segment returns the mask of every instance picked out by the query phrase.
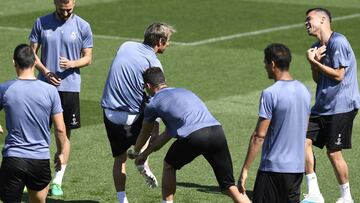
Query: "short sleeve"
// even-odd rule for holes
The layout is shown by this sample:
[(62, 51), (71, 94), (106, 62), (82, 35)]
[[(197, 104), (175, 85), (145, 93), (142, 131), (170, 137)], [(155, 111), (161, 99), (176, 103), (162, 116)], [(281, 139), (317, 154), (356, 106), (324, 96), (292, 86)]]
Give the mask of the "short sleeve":
[(274, 106), (274, 102), (272, 96), (270, 92), (263, 91), (260, 98), (259, 107), (259, 117), (265, 118), (266, 119), (270, 119), (272, 118), (272, 114)]
[(64, 112), (63, 111), (61, 104), (61, 102), (60, 97), (56, 88), (54, 87), (51, 88), (52, 92), (51, 90), (52, 98), (52, 106), (51, 113), (52, 115), (60, 113)]
[(348, 41), (343, 37), (338, 37), (334, 43), (333, 44), (333, 51), (331, 59), (332, 59), (333, 68), (346, 67), (348, 67), (351, 60), (348, 58), (352, 55), (350, 53)]
[(42, 30), (41, 21), (39, 17), (35, 22), (32, 28), (31, 32), (29, 36), (29, 41), (33, 43), (37, 43), (40, 44), (41, 42), (41, 28)]
[(82, 39), (83, 43), (82, 46), (83, 50), (85, 48), (92, 48), (93, 46), (93, 37), (91, 28), (89, 24), (87, 22), (83, 28), (82, 33)]
[(144, 112), (144, 121), (149, 122), (154, 122), (159, 116), (158, 117), (157, 112), (153, 104), (152, 103), (151, 101), (150, 103), (146, 105)]

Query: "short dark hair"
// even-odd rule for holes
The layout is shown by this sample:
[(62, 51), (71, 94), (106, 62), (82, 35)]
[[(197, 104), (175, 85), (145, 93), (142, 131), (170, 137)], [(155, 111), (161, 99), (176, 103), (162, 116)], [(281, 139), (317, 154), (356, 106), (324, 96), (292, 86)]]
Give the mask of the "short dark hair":
[(143, 75), (144, 81), (146, 83), (148, 83), (155, 86), (167, 83), (165, 81), (165, 77), (163, 72), (161, 68), (157, 67), (150, 67), (145, 71)]
[(54, 0), (54, 3), (59, 2), (57, 3), (67, 4), (71, 1), (69, 0)]
[(288, 47), (283, 44), (277, 43), (273, 43), (269, 45), (264, 49), (265, 61), (268, 65), (272, 61), (282, 70), (288, 70), (290, 65), (291, 60), (292, 58), (291, 53)]
[(171, 34), (176, 32), (176, 31), (172, 26), (167, 24), (163, 22), (157, 22), (153, 23), (147, 27), (144, 33), (144, 39), (143, 43), (150, 46), (154, 48), (160, 41), (161, 39), (165, 42), (166, 42)]
[(29, 45), (25, 44), (21, 44), (17, 46), (14, 51), (13, 58), (18, 68), (23, 69), (31, 68), (34, 65), (35, 61), (35, 54), (33, 50)]
[(307, 10), (306, 13), (307, 16), (309, 13), (313, 11), (320, 12), (324, 13), (329, 19), (330, 24), (332, 21), (332, 17), (330, 11), (324, 8), (320, 7), (315, 7), (317, 8), (312, 8)]

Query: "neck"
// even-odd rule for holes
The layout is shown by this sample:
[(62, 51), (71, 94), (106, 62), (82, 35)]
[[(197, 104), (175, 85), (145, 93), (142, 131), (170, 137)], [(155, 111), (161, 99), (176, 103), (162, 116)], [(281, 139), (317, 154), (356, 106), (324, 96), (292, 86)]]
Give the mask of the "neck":
[(321, 45), (327, 45), (328, 42), (333, 32), (331, 29), (327, 29), (329, 30), (325, 30), (321, 32), (317, 38), (319, 39)]
[(167, 84), (163, 83), (164, 84), (159, 84), (159, 85), (155, 87), (153, 91), (154, 93), (155, 94), (161, 90), (162, 89), (167, 87)]
[(288, 71), (285, 71), (281, 72), (277, 73), (279, 74), (275, 74), (275, 76), (274, 80), (277, 81), (282, 80), (284, 81), (293, 80), (293, 78)]
[(34, 73), (33, 68), (30, 68), (22, 70), (18, 69), (16, 70), (18, 77), (18, 79), (36, 79), (36, 77)]

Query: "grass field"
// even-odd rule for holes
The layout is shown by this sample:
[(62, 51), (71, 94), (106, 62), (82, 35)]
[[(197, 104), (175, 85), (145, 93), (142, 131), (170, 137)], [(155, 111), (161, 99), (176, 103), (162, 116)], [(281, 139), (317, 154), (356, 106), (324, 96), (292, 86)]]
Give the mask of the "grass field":
[[(314, 94), (315, 86), (311, 79), (311, 72), (305, 57), (305, 52), (315, 39), (308, 36), (303, 25), (306, 9), (316, 6), (325, 6), (331, 11), (335, 19), (333, 29), (346, 35), (358, 57), (359, 65), (360, 49), (359, 29), (360, 19), (360, 4), (358, 0), (345, 0), (341, 1), (331, 0), (303, 1), (291, 0), (226, 0), (222, 1), (212, 0), (164, 0), (78, 0), (75, 12), (91, 24), (94, 35), (93, 64), (82, 71), (81, 113), (82, 127), (74, 132), (71, 139), (72, 149), (71, 158), (63, 183), (65, 195), (61, 200), (48, 199), (48, 202), (117, 202), (112, 180), (112, 166), (113, 160), (102, 121), (102, 113), (99, 102), (109, 66), (118, 47), (127, 39), (141, 39), (146, 26), (154, 21), (165, 21), (175, 26), (178, 31), (172, 38), (173, 45), (160, 57), (170, 86), (182, 87), (192, 90), (204, 100), (211, 111), (224, 126), (234, 165), (234, 175), (237, 180), (246, 153), (249, 137), (255, 126), (257, 120), (258, 102), (261, 90), (273, 83), (267, 77), (263, 67), (263, 48), (271, 42), (279, 42), (287, 44), (294, 54), (291, 69), (294, 77), (306, 83)], [(16, 77), (12, 62), (13, 48), (19, 43), (28, 42), (28, 35), (36, 18), (53, 11), (53, 1), (35, 0), (30, 1), (22, 0), (0, 1), (0, 83)], [(176, 202), (231, 202), (229, 198), (219, 192), (215, 178), (210, 167), (203, 158), (199, 158), (178, 172)], [(339, 189), (325, 150), (314, 149), (318, 159), (317, 171), (321, 189), (326, 202), (335, 202), (339, 195)], [(144, 184), (141, 176), (137, 174), (131, 161), (128, 165), (127, 195), (130, 202), (160, 202), (161, 188), (150, 190)], [(351, 189), (355, 202), (360, 202), (360, 163), (357, 159), (360, 153), (360, 121), (357, 117), (353, 132), (353, 149), (343, 152), (349, 164)], [(162, 161), (169, 144), (149, 159), (154, 172), (161, 179)], [(251, 191), (258, 165), (258, 158), (250, 172), (247, 187)], [(0, 114), (0, 125), (5, 126), (3, 110)], [(2, 147), (5, 136), (0, 136), (0, 146)], [(304, 182), (302, 192), (306, 192)]]

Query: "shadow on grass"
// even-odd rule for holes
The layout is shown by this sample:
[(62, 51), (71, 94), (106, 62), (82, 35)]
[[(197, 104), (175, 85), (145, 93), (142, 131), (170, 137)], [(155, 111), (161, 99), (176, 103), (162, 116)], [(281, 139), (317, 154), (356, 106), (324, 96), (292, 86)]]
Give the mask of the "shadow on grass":
[[(194, 183), (181, 182), (177, 182), (177, 186), (189, 188), (193, 188), (200, 192), (210, 193), (217, 194), (222, 194), (218, 186), (212, 186), (202, 185)], [(251, 199), (252, 199), (253, 193), (252, 191), (246, 191), (247, 196)]]
[[(89, 200), (66, 200), (58, 199), (54, 199), (50, 196), (49, 195), (46, 199), (46, 203), (100, 203), (99, 201)], [(26, 193), (24, 193), (22, 199), (23, 202), (28, 202), (28, 194)]]

